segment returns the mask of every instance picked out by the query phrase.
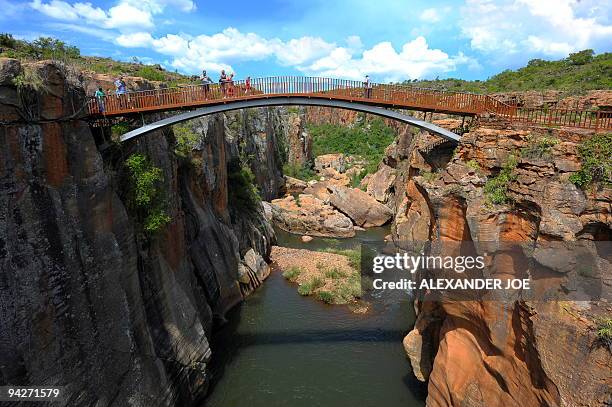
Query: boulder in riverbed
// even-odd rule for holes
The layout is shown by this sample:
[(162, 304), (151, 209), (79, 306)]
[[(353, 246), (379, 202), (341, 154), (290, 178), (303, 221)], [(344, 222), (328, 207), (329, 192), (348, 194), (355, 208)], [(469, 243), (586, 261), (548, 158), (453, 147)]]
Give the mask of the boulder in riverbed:
[(281, 229), (291, 233), (313, 236), (346, 238), (345, 237), (354, 237), (355, 233), (351, 219), (316, 197), (306, 194), (300, 194), (297, 199), (292, 196), (288, 196), (282, 199), (273, 200), (270, 205), (273, 223)]
[(366, 227), (381, 226), (388, 222), (393, 215), (392, 210), (379, 202), (367, 193), (356, 188), (351, 188), (332, 185), (327, 187), (330, 193), (329, 198), (329, 202), (340, 211), (350, 217), (357, 226)]
[(372, 196), (378, 201), (382, 203), (388, 202), (393, 190), (393, 186), (396, 179), (396, 170), (384, 164), (381, 164), (377, 172), (370, 177), (367, 183), (367, 193)]

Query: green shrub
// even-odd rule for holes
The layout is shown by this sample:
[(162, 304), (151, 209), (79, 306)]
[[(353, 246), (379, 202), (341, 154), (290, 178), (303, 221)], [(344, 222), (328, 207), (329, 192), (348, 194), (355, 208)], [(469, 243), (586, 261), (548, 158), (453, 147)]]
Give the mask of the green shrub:
[(347, 281), (341, 284), (335, 291), (335, 304), (344, 304), (352, 301), (357, 298), (361, 298), (361, 281), (359, 273), (353, 273)]
[(40, 91), (47, 92), (47, 88), (43, 79), (36, 68), (31, 66), (23, 66), (22, 72), (16, 76), (13, 80), (13, 84), (20, 90), (29, 89), (35, 91)]
[(440, 173), (439, 171), (433, 172), (427, 171), (423, 171), (418, 174), (423, 177), (423, 178), (426, 182), (431, 183), (435, 182), (440, 177)]
[(335, 280), (335, 279), (339, 279), (343, 277), (346, 277), (346, 273), (344, 271), (334, 267), (325, 271), (325, 277), (331, 278)]
[(80, 57), (80, 51), (77, 47), (69, 46), (60, 40), (49, 37), (39, 37), (38, 39), (33, 41), (31, 45), (33, 52), (38, 58), (45, 59), (59, 59), (76, 58)]
[(141, 154), (133, 154), (124, 162), (129, 172), (129, 206), (137, 215), (138, 221), (145, 233), (150, 235), (156, 233), (172, 220), (166, 213), (166, 204), (163, 191), (163, 174), (160, 168), (153, 166), (147, 157)]
[(481, 167), (477, 160), (473, 159), (470, 160), (466, 162), (466, 164), (467, 167), (479, 173), (482, 171)]
[(591, 49), (587, 49), (582, 51), (574, 53), (570, 53), (567, 59), (571, 64), (576, 65), (584, 65), (593, 61), (594, 51)]
[(287, 107), (287, 112), (291, 114), (299, 114), (299, 109), (301, 109), (297, 106), (291, 106)]
[(4, 47), (13, 49), (16, 48), (17, 44), (17, 40), (15, 40), (11, 33), (1, 33), (0, 36), (0, 47)]
[(160, 230), (167, 224), (173, 220), (167, 214), (165, 210), (159, 207), (157, 208), (153, 208), (145, 219), (143, 226), (144, 231), (149, 234), (153, 234)]
[(507, 160), (503, 165), (498, 175), (487, 180), (484, 187), (485, 197), (490, 204), (507, 204), (510, 200), (507, 194), (509, 184), (517, 178), (514, 170), (518, 164), (518, 157), (514, 155), (510, 155)]
[(257, 208), (261, 201), (257, 187), (255, 185), (255, 177), (250, 168), (246, 165), (242, 164), (240, 159), (236, 159), (228, 162), (228, 185), (230, 185), (228, 196), (229, 205), (233, 211), (238, 212), (244, 210), (253, 210)]
[(292, 267), (287, 270), (285, 270), (282, 274), (283, 277), (292, 282), (296, 281), (299, 276), (302, 272), (300, 268), (296, 267)]
[(133, 75), (141, 77), (148, 80), (155, 81), (163, 81), (166, 79), (166, 75), (158, 69), (152, 66), (143, 66), (135, 72)]
[(586, 140), (581, 143), (578, 148), (578, 152), (582, 162), (581, 168), (570, 176), (569, 180), (579, 187), (585, 188), (592, 184), (599, 184), (607, 186), (612, 185), (612, 132), (605, 134), (597, 134)]
[(126, 133), (130, 130), (130, 126), (126, 123), (125, 122), (122, 122), (114, 124), (111, 127), (111, 135), (113, 139), (119, 139), (122, 135)]
[(349, 177), (349, 181), (350, 185), (354, 188), (356, 188), (360, 187), (361, 182), (367, 173), (368, 172), (364, 169), (363, 169), (359, 171), (352, 171)]
[(604, 318), (599, 320), (597, 326), (597, 337), (599, 342), (604, 345), (612, 349), (612, 318)]
[(320, 290), (317, 294), (317, 298), (320, 300), (324, 301), (326, 303), (330, 304), (334, 303), (335, 297), (333, 293), (329, 291), (324, 290)]
[(186, 159), (190, 157), (193, 149), (197, 147), (200, 139), (197, 133), (192, 130), (188, 125), (184, 124), (173, 125), (173, 131), (175, 136), (176, 142), (174, 150), (177, 155), (182, 158)]
[(291, 177), (305, 181), (308, 181), (317, 179), (316, 172), (312, 168), (307, 165), (303, 165), (296, 163), (291, 164), (287, 163), (283, 165), (283, 174), (287, 176)]
[(306, 296), (310, 295), (316, 290), (324, 285), (324, 281), (319, 277), (313, 277), (308, 281), (301, 284), (298, 288), (298, 293), (301, 295)]
[(559, 140), (553, 137), (543, 136), (535, 136), (533, 135), (528, 138), (526, 146), (521, 149), (521, 157), (524, 157), (528, 159), (543, 159), (550, 160), (552, 157), (552, 148), (559, 143)]

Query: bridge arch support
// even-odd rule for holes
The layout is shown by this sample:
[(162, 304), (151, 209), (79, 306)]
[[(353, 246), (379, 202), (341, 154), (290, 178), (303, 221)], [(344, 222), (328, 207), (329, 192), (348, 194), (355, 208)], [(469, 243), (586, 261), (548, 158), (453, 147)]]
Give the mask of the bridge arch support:
[(358, 102), (345, 101), (319, 97), (272, 96), (248, 100), (240, 100), (208, 106), (157, 121), (126, 133), (121, 136), (121, 142), (130, 140), (165, 127), (207, 115), (229, 111), (248, 108), (290, 105), (319, 106), (347, 109), (376, 115), (387, 118), (394, 119), (409, 124), (456, 143), (460, 141), (460, 136), (450, 131), (423, 120), (418, 119), (412, 116), (387, 109)]

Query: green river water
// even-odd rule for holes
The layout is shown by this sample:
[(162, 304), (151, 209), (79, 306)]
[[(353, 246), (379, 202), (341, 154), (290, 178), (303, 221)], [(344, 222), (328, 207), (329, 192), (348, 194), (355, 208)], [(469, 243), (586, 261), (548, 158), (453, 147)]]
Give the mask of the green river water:
[[(263, 285), (244, 302), (228, 313), (228, 322), (217, 330), (212, 340), (213, 358), (212, 370), (213, 383), (205, 405), (211, 407), (340, 406), (367, 406), (402, 407), (423, 406), (427, 388), (414, 378), (402, 346), (402, 339), (414, 323), (414, 310), (407, 294), (404, 299), (377, 299), (367, 314), (355, 314), (346, 306), (328, 305), (314, 299), (300, 296), (295, 285), (286, 281), (278, 271), (273, 271)], [(278, 231), (279, 245), (296, 248), (351, 247), (363, 241), (381, 241), (389, 228), (373, 228), (350, 239), (317, 239), (308, 243), (302, 243), (299, 237)]]

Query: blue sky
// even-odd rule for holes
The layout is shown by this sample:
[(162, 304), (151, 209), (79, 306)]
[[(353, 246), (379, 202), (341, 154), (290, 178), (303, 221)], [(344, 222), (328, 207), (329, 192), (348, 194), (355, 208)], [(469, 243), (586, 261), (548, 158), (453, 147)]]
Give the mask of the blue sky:
[(9, 32), (20, 38), (33, 39), (41, 35), (56, 37), (80, 48), (83, 54), (108, 56), (125, 61), (135, 57), (147, 63), (159, 63), (169, 69), (192, 75), (206, 69), (216, 77), (220, 68), (235, 72), (237, 76), (308, 75), (360, 79), (367, 73), (376, 81), (455, 77), (467, 79), (484, 79), (505, 69), (513, 69), (524, 65), (532, 58), (555, 59), (566, 57), (569, 53), (588, 48), (601, 52), (612, 51), (611, 0), (437, 0), (422, 1), (326, 0), (220, 1), (198, 0), (126, 0), (104, 1), (40, 0), (18, 1), (0, 0), (0, 32)]

